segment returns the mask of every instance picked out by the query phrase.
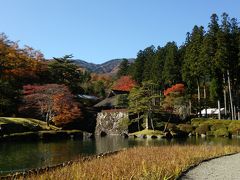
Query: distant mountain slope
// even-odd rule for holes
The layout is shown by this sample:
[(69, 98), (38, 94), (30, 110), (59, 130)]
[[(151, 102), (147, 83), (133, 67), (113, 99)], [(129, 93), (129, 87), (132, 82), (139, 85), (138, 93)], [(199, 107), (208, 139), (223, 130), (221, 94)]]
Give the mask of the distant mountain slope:
[[(104, 63), (100, 64), (89, 63), (85, 61), (78, 59), (74, 59), (74, 61), (75, 63), (83, 68), (85, 68), (90, 71), (92, 72), (99, 73), (105, 73), (116, 74), (116, 73), (118, 69), (118, 67), (120, 64), (124, 59), (123, 58), (121, 59), (116, 59), (110, 60)], [(129, 58), (128, 60), (129, 62), (133, 62), (135, 59), (133, 58)]]

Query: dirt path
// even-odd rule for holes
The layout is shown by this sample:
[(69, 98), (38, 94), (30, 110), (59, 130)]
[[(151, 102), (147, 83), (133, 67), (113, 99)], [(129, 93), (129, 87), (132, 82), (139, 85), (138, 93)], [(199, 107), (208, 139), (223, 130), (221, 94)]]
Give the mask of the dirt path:
[(184, 180), (232, 180), (240, 180), (240, 153), (237, 154), (228, 156), (226, 156), (222, 157), (205, 162), (202, 163), (185, 174), (181, 179)]

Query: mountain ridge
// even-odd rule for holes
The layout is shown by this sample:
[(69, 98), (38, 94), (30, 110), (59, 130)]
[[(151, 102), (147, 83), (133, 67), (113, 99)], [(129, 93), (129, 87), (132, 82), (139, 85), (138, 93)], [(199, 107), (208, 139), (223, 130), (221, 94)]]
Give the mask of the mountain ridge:
[(135, 59), (133, 58), (119, 58), (117, 59), (112, 59), (100, 64), (91, 63), (84, 60), (78, 59), (72, 59), (74, 63), (85, 69), (86, 69), (91, 72), (102, 74), (103, 73), (112, 74), (116, 74), (119, 66), (121, 62), (125, 59), (127, 59), (130, 63), (134, 62)]

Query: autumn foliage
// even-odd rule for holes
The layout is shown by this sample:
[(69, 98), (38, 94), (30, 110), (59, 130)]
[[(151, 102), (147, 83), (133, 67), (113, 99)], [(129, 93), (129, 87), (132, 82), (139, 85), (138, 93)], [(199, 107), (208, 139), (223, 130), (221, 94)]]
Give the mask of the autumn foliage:
[(20, 49), (17, 43), (8, 40), (6, 35), (4, 34), (0, 34), (0, 67), (1, 65), (0, 71), (0, 75), (1, 79), (6, 80), (10, 78), (15, 78), (30, 79), (37, 78), (37, 74), (42, 70), (45, 65), (44, 62), (44, 58), (43, 54), (39, 51), (37, 51), (32, 48), (28, 46), (23, 47), (25, 48)]
[(115, 84), (113, 85), (112, 90), (124, 91), (128, 91), (129, 92), (132, 88), (136, 86), (136, 82), (133, 80), (131, 76), (122, 76), (121, 78), (117, 80)]
[(48, 84), (44, 85), (29, 85), (23, 86), (23, 95), (24, 104), (20, 107), (19, 111), (22, 112), (28, 112), (35, 111), (45, 119), (47, 123), (54, 122), (55, 125), (63, 125), (73, 121), (74, 120), (80, 117), (81, 113), (80, 108), (79, 110), (79, 105), (74, 99), (74, 97), (69, 90), (67, 86), (63, 85), (53, 84)]
[(185, 89), (185, 88), (184, 84), (180, 83), (177, 83), (179, 84), (176, 84), (169, 88), (164, 91), (164, 96), (166, 96), (173, 92), (178, 92), (183, 93)]
[(55, 124), (56, 125), (63, 125), (71, 122), (76, 119), (80, 117), (81, 113), (79, 108), (78, 103), (74, 102), (73, 99), (73, 94), (72, 96), (69, 92), (66, 94), (62, 93), (54, 95), (53, 98), (53, 109), (55, 113), (55, 116), (53, 117), (53, 121)]

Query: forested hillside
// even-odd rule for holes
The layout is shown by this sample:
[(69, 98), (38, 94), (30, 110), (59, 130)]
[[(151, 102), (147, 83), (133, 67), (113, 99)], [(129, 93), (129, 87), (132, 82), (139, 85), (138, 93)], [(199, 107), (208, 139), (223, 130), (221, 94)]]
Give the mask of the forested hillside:
[(202, 26), (194, 26), (191, 32), (187, 33), (185, 42), (179, 48), (175, 42), (169, 42), (163, 47), (158, 46), (158, 47), (151, 46), (139, 51), (135, 62), (131, 64), (122, 63), (120, 66), (120, 72), (124, 75), (131, 75), (140, 84), (145, 81), (149, 81), (150, 80), (160, 86), (161, 90), (163, 90), (177, 83), (184, 83), (186, 86), (186, 98), (194, 102), (195, 109), (201, 110), (199, 109), (206, 107), (217, 107), (217, 102), (221, 102), (221, 107), (225, 107), (225, 109), (233, 110), (237, 111), (239, 107), (240, 67), (240, 30), (238, 24), (237, 19), (231, 18), (224, 12), (219, 19), (215, 13), (211, 16), (210, 21), (206, 29)]

